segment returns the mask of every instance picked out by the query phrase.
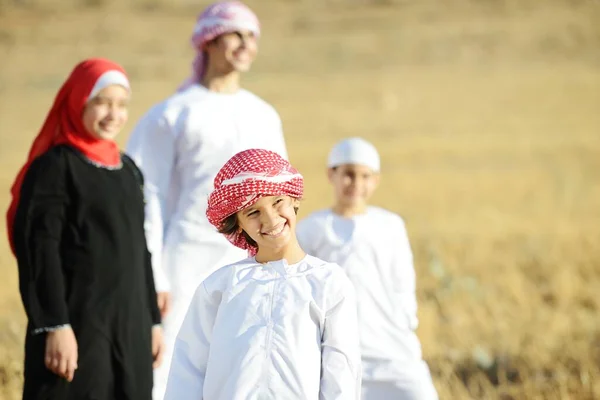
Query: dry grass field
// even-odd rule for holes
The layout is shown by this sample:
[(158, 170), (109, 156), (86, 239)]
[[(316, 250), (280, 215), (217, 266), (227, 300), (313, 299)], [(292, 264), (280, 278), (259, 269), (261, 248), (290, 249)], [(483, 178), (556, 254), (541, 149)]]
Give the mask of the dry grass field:
[[(420, 325), (418, 332), (441, 399), (600, 399), (600, 80), (600, 3), (596, 0), (295, 0), (257, 0), (249, 2), (262, 18), (264, 34), (260, 57), (244, 84), (276, 106), (283, 119), (291, 158), (308, 180), (302, 216), (332, 201), (324, 173), (325, 157), (332, 143), (346, 136), (362, 136), (374, 142), (382, 152), (383, 182), (373, 202), (402, 214), (407, 222), (416, 258)], [(135, 87), (130, 121), (120, 140), (123, 145), (137, 118), (152, 104), (169, 95), (186, 75), (193, 54), (187, 42), (196, 15), (208, 2), (183, 0), (0, 0), (0, 209), (3, 215), (9, 200), (9, 186), (62, 81), (76, 62), (91, 55), (113, 58), (127, 67)], [(2, 227), (0, 238), (0, 399), (20, 399), (24, 315), (18, 294), (16, 268)]]

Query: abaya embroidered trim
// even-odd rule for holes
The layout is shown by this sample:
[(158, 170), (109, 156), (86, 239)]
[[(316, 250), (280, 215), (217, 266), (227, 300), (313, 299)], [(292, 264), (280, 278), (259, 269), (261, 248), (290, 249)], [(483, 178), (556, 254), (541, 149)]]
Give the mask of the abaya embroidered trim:
[(59, 330), (64, 328), (71, 327), (71, 325), (69, 324), (62, 324), (64, 325), (60, 325), (51, 327), (47, 327), (35, 329), (33, 331), (33, 335), (37, 335), (43, 333), (51, 332)]
[(99, 163), (87, 157), (86, 155), (74, 148), (70, 147), (70, 149), (76, 153), (82, 160), (91, 165), (98, 168), (109, 170), (119, 170), (123, 167), (123, 163), (121, 159), (121, 161), (118, 165), (112, 166)]

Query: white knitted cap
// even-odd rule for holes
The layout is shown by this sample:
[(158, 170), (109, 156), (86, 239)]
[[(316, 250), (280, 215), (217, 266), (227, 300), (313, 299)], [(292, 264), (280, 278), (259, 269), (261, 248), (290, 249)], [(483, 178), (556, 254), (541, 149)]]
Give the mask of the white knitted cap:
[(369, 142), (361, 138), (348, 138), (335, 145), (331, 151), (328, 158), (328, 167), (331, 168), (346, 164), (357, 164), (366, 166), (370, 168), (375, 172), (380, 172), (380, 157), (375, 147)]

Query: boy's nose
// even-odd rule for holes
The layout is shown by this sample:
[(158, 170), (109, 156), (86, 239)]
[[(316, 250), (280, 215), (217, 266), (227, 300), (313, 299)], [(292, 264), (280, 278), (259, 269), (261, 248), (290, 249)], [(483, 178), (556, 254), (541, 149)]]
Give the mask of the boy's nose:
[(254, 40), (254, 37), (250, 34), (240, 34), (239, 36), (241, 40), (240, 47), (240, 48), (244, 48), (248, 47), (249, 43)]
[(263, 230), (268, 230), (274, 228), (277, 224), (278, 216), (276, 212), (272, 210), (268, 211), (266, 211), (262, 213), (261, 214), (261, 225), (263, 226)]

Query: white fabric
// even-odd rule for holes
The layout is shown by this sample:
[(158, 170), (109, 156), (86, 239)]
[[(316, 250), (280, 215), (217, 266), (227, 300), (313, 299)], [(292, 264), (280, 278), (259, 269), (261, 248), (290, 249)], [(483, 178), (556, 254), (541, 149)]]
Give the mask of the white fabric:
[(340, 267), (308, 255), (300, 263), (288, 265), (284, 260), (260, 264), (252, 257), (217, 270), (198, 287), (176, 341), (165, 400), (246, 400), (250, 399), (355, 400), (360, 399), (360, 359), (354, 288)]
[(252, 32), (258, 36), (260, 33), (260, 29), (258, 25), (258, 21), (235, 19), (226, 19), (213, 16), (205, 17), (199, 19), (196, 24), (193, 31), (194, 34), (209, 30), (215, 27), (219, 27), (226, 31), (239, 31), (246, 30)]
[(130, 92), (130, 86), (128, 78), (121, 72), (114, 70), (110, 70), (102, 74), (98, 80), (97, 80), (88, 97), (88, 99), (94, 98), (101, 90), (111, 85), (119, 85), (125, 88)]
[(380, 157), (375, 147), (367, 141), (361, 138), (350, 138), (342, 141), (335, 145), (328, 155), (328, 167), (331, 168), (346, 164), (357, 164), (366, 166), (376, 172), (380, 172)]
[(295, 174), (284, 172), (274, 176), (268, 176), (264, 174), (260, 174), (244, 172), (237, 175), (232, 178), (225, 180), (221, 183), (222, 186), (226, 186), (230, 185), (239, 184), (249, 179), (252, 179), (266, 182), (277, 183), (283, 183), (288, 182), (295, 179), (304, 177), (299, 173)]
[(155, 372), (154, 400), (162, 400), (174, 341), (195, 289), (204, 278), (217, 268), (247, 257), (247, 253), (229, 243), (208, 221), (205, 214), (208, 196), (213, 188), (213, 181), (218, 171), (228, 159), (240, 151), (250, 148), (264, 148), (275, 151), (287, 159), (280, 117), (273, 107), (248, 91), (241, 90), (232, 95), (212, 92), (199, 85), (193, 85), (152, 108), (139, 122), (130, 137), (126, 151), (142, 169), (145, 180), (146, 214), (146, 235), (151, 256), (157, 292), (171, 291), (173, 307), (163, 322), (165, 342), (165, 356), (162, 364)]
[(437, 393), (432, 383), (428, 366), (423, 360), (419, 363), (407, 365), (400, 377), (394, 381), (369, 381), (363, 380), (361, 389), (362, 393), (361, 399), (365, 400), (389, 400), (393, 399), (406, 400), (438, 399)]
[[(414, 331), (418, 326), (415, 275), (412, 252), (403, 220), (398, 215), (378, 207), (368, 207), (366, 213), (350, 218), (341, 217), (330, 210), (322, 210), (310, 215), (297, 224), (297, 237), (302, 247), (307, 253), (342, 266), (356, 289), (364, 382), (413, 382), (415, 387), (423, 385), (430, 388), (429, 393), (435, 393), (428, 370), (422, 359), (420, 342)], [(415, 379), (414, 371), (421, 371)], [(437, 397), (419, 397), (428, 400)], [(367, 397), (374, 400), (379, 397)]]

